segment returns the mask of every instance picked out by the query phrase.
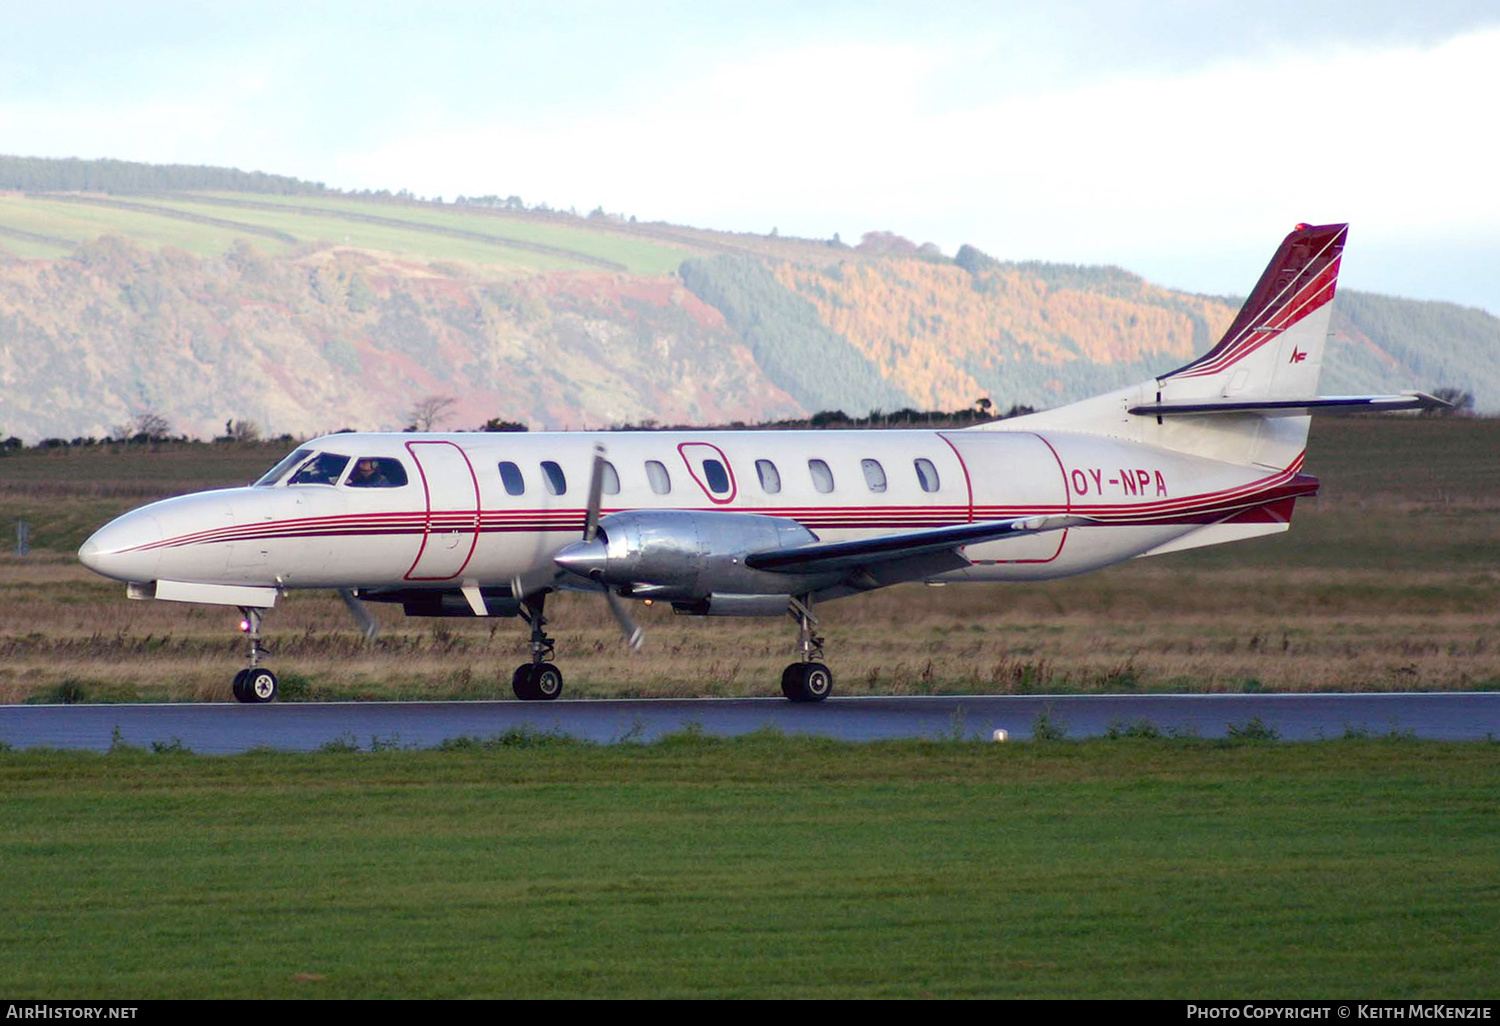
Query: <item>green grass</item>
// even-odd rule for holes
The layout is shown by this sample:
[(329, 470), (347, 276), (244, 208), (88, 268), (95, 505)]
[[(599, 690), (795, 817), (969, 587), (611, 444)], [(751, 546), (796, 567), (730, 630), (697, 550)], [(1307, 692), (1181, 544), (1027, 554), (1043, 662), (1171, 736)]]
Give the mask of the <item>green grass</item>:
[(764, 735), (725, 741), (690, 734), (649, 745), (598, 747), (540, 739), (450, 751), (247, 755), (0, 753), (1, 990), (39, 997), (1055, 997), (1458, 998), (1491, 996), (1500, 944), (1500, 823), (1492, 800), (1500, 781), (1500, 745), (1439, 745), (1399, 740), (1240, 745), (1152, 740), (996, 745), (942, 742), (853, 745)]
[[(223, 193), (211, 195), (217, 198), (246, 200), (298, 209), (346, 211), (358, 214), (369, 214), (421, 224), (472, 231), (558, 247), (624, 264), (635, 274), (672, 274), (689, 253), (686, 248), (630, 236), (627, 226), (617, 229), (564, 225), (536, 215), (513, 215), (476, 208), (448, 207), (438, 208), (427, 205), (381, 204), (334, 197), (275, 196), (247, 196)], [(281, 217), (274, 226), (296, 233), (295, 226), (301, 219)], [(237, 208), (221, 207), (221, 216), (249, 220), (230, 211)]]
[[(632, 273), (673, 274), (688, 250), (578, 221), (577, 227), (540, 218), (495, 215), (473, 210), (314, 197), (247, 196), (240, 194), (206, 194), (207, 198), (247, 201), (257, 206), (226, 205), (180, 197), (123, 197), (124, 201), (284, 231), (305, 244), (320, 241), (435, 260), (455, 260), (536, 270), (593, 269), (588, 261), (441, 234), (428, 228), (460, 229), (548, 246), (625, 265)], [(64, 202), (39, 196), (0, 196), (0, 226), (81, 242), (106, 234), (124, 235), (149, 248), (171, 245), (203, 257), (226, 252), (236, 238), (245, 237), (258, 248), (278, 254), (291, 248), (287, 243), (222, 226), (178, 220), (144, 211)], [(66, 250), (39, 241), (0, 236), (0, 246), (21, 256), (55, 258)], [(408, 227), (363, 223), (338, 217), (341, 211), (409, 222)], [(330, 211), (326, 215), (302, 211)]]
[[(590, 265), (558, 255), (541, 254), (475, 240), (450, 237), (425, 231), (418, 225), (409, 228), (344, 220), (338, 218), (192, 203), (178, 200), (152, 200), (159, 205), (205, 215), (225, 218), (288, 232), (304, 242), (328, 241), (338, 245), (403, 254), (425, 259), (458, 260), (483, 264), (500, 264), (537, 270), (587, 269)], [(401, 216), (401, 210), (388, 211), (378, 206), (366, 205), (363, 211), (378, 216)]]
[[(246, 237), (256, 247), (271, 253), (285, 253), (291, 246), (270, 238), (238, 232), (231, 228), (158, 217), (137, 211), (62, 202), (39, 197), (0, 197), (0, 225), (85, 242), (106, 234), (126, 236), (148, 248), (171, 245), (199, 256), (217, 255), (227, 252), (237, 237)], [(247, 220), (230, 216), (228, 220)]]

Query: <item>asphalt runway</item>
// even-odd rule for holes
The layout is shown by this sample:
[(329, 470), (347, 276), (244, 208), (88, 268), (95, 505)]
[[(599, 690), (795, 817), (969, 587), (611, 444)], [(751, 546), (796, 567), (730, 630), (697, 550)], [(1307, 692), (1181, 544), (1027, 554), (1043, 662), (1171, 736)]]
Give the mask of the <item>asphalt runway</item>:
[(1472, 693), (1060, 696), (847, 697), (801, 706), (779, 698), (371, 703), (204, 704), (0, 706), (0, 741), (16, 749), (36, 747), (106, 751), (117, 741), (142, 748), (177, 743), (201, 754), (232, 754), (259, 748), (311, 752), (333, 742), (369, 749), (377, 747), (428, 748), (458, 737), (488, 738), (523, 727), (603, 743), (650, 739), (696, 726), (708, 734), (730, 736), (764, 729), (858, 741), (894, 738), (993, 738), (995, 730), (1006, 730), (1013, 741), (1031, 739), (1033, 723), (1042, 712), (1071, 739), (1102, 735), (1113, 726), (1147, 719), (1160, 730), (1223, 738), (1230, 727), (1258, 718), (1287, 741), (1337, 738), (1350, 731), (1445, 740), (1500, 739), (1500, 692)]

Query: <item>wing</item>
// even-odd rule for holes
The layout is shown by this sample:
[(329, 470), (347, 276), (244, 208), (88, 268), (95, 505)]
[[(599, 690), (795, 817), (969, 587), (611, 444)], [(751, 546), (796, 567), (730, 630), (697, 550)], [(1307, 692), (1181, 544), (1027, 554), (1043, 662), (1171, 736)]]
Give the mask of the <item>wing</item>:
[(1089, 522), (1085, 516), (1053, 515), (985, 521), (849, 541), (815, 542), (791, 548), (774, 549), (748, 554), (743, 561), (750, 568), (764, 571), (805, 574), (844, 571), (872, 578), (872, 586), (891, 584), (970, 565), (958, 550), (966, 545), (1067, 528)]

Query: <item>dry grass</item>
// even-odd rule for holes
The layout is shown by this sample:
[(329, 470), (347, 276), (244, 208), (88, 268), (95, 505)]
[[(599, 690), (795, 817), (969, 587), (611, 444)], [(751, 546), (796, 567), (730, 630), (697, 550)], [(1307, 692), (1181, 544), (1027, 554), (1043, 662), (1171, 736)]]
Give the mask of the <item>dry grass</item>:
[[(1445, 690), (1500, 687), (1500, 573), (1433, 571), (1393, 582), (1384, 572), (1253, 569), (1191, 570), (1141, 563), (1074, 580), (1022, 586), (904, 587), (820, 607), (829, 655), (842, 694), (1005, 693), (1074, 691)], [(124, 599), (122, 589), (66, 561), (0, 559), (0, 702), (56, 697), (63, 682), (76, 681), (91, 699), (226, 700), (243, 648), (235, 610)], [(373, 607), (383, 631), (374, 646), (366, 646), (332, 593), (292, 594), (267, 619), (272, 659), (291, 696), (358, 699), (508, 696), (511, 669), (526, 658), (525, 627), (518, 620), (404, 619), (397, 608)], [(782, 666), (792, 658), (795, 633), (790, 620), (684, 619), (657, 607), (639, 610), (649, 641), (640, 655), (628, 655), (600, 599), (563, 594), (548, 609), (571, 696), (774, 695)]]
[[(1323, 499), (1301, 505), (1289, 535), (1129, 564), (1076, 579), (1028, 585), (900, 587), (819, 607), (840, 694), (978, 692), (1490, 689), (1500, 687), (1500, 471), (1494, 470), (1500, 421), (1321, 424), (1309, 462), (1328, 482)], [(59, 698), (225, 700), (244, 649), (236, 610), (125, 600), (122, 587), (78, 567), (70, 549), (107, 516), (158, 495), (250, 479), (285, 445), (16, 457), (0, 460), (0, 523), (26, 512), (39, 550), (27, 559), (0, 556), (0, 703)], [(272, 658), (289, 698), (508, 697), (511, 670), (526, 657), (526, 628), (518, 620), (404, 619), (397, 608), (373, 607), (383, 634), (367, 648), (332, 593), (293, 594), (266, 619)], [(570, 696), (775, 695), (781, 669), (793, 656), (795, 630), (790, 620), (691, 619), (658, 607), (637, 610), (649, 636), (644, 653), (628, 656), (602, 600), (565, 594), (548, 605)]]

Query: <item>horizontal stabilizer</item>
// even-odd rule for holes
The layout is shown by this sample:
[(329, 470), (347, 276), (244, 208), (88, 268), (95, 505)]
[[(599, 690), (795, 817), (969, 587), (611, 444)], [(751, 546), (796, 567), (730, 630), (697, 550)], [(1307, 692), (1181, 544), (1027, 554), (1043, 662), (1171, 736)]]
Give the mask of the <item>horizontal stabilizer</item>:
[(1453, 404), (1420, 391), (1392, 395), (1311, 397), (1300, 399), (1250, 399), (1216, 398), (1166, 401), (1131, 406), (1128, 413), (1142, 416), (1163, 416), (1256, 413), (1265, 416), (1302, 416), (1315, 413), (1362, 412), (1383, 412), (1446, 409)]
[(819, 542), (788, 549), (778, 549), (749, 554), (744, 560), (745, 565), (758, 570), (792, 573), (819, 573), (869, 567), (876, 564), (954, 550), (965, 545), (993, 541), (1009, 536), (1026, 535), (1078, 526), (1090, 521), (1085, 516), (1051, 515), (977, 522), (893, 535), (839, 542)]

